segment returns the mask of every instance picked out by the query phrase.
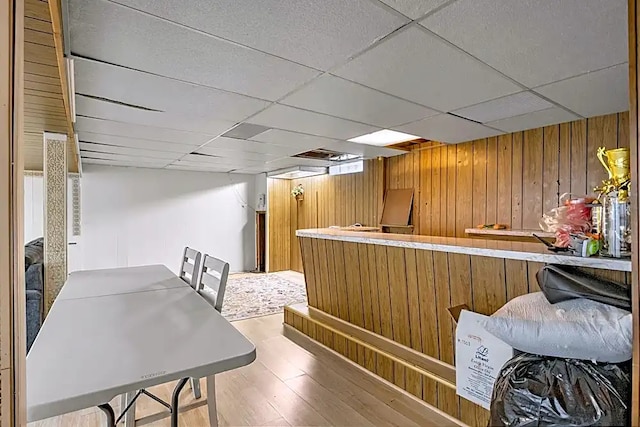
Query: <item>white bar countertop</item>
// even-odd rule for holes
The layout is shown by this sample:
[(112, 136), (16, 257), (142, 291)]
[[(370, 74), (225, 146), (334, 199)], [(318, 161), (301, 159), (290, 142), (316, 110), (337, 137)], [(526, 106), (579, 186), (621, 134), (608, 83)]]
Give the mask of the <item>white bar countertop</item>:
[(296, 231), (297, 237), (303, 237), (399, 247), (491, 257), (555, 264), (631, 272), (631, 261), (627, 259), (621, 259), (598, 257), (590, 257), (586, 258), (549, 251), (542, 243), (464, 238), (443, 237), (369, 232), (354, 232), (328, 228), (306, 229)]

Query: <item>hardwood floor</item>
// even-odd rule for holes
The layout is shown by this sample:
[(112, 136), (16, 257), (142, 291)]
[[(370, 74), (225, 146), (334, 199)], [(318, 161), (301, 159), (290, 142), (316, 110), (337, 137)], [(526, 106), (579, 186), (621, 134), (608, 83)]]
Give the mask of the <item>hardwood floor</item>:
[[(251, 365), (216, 376), (219, 425), (224, 426), (393, 426), (420, 426), (441, 425), (442, 419), (435, 420), (421, 403), (386, 386), (326, 349), (310, 347), (313, 354), (283, 336), (282, 314), (233, 322), (257, 347), (257, 360)], [(181, 393), (180, 425), (192, 427), (208, 426), (205, 379), (201, 383), (203, 398), (196, 400), (188, 387)], [(104, 426), (103, 414), (93, 408), (29, 424), (29, 427)], [(167, 411), (147, 397), (141, 397), (137, 405), (137, 425), (158, 427), (170, 425)], [(175, 383), (169, 383), (149, 389), (153, 393), (168, 401)], [(111, 403), (117, 409), (119, 398)]]

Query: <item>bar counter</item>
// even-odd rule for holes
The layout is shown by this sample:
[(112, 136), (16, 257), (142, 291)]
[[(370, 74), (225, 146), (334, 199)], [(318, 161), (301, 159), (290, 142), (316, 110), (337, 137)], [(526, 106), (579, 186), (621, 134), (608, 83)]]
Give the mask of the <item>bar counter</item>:
[(579, 257), (567, 254), (550, 252), (542, 243), (479, 239), (442, 237), (371, 232), (354, 232), (331, 228), (324, 228), (320, 229), (305, 229), (295, 231), (298, 237), (316, 238), (349, 242), (379, 245), (472, 255), (555, 264), (629, 272), (631, 271), (631, 261), (627, 259), (620, 259), (600, 257)]
[(570, 265), (593, 275), (625, 284), (630, 284), (631, 261), (595, 257), (583, 258), (552, 253), (539, 243), (436, 237), (327, 229), (297, 230), (307, 290), (307, 302), (285, 307), (286, 329), (294, 335), (300, 333), (332, 349), (378, 376), (428, 403), (443, 424), (487, 425), (488, 411), (455, 395), (455, 323), (448, 309), (464, 304), (476, 312), (489, 316), (511, 299), (527, 293), (539, 291), (535, 273), (546, 263)]

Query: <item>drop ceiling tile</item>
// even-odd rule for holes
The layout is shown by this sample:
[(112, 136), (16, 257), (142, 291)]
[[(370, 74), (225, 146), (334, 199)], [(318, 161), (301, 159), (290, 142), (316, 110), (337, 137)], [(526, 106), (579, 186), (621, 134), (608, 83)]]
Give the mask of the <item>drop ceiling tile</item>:
[(528, 87), (534, 87), (627, 61), (627, 0), (567, 0), (557, 1), (535, 0), (503, 1), (487, 0), (459, 0), (421, 21), (422, 25), (483, 61)]
[(215, 35), (315, 68), (326, 70), (343, 61), (409, 21), (369, 0), (328, 0), (318, 1), (310, 0), (257, 2), (253, 0), (221, 0), (214, 2), (206, 0), (185, 0), (178, 2), (171, 0), (115, 0), (119, 2), (181, 24)]
[(153, 150), (149, 150), (111, 145), (88, 142), (84, 142), (80, 141), (79, 146), (81, 151), (106, 153), (126, 155), (142, 157), (146, 157), (162, 159), (175, 160), (184, 154), (164, 151)]
[(260, 124), (268, 127), (300, 132), (318, 136), (340, 139), (349, 139), (361, 135), (373, 132), (380, 129), (376, 127), (354, 122), (317, 113), (303, 110), (283, 105), (275, 104), (250, 119), (250, 123)]
[(77, 117), (76, 125), (75, 127), (78, 133), (87, 132), (118, 136), (136, 139), (147, 139), (155, 141), (169, 142), (179, 144), (194, 145), (203, 144), (215, 136), (205, 134), (175, 130), (157, 127), (147, 126), (108, 120), (104, 120), (86, 117)]
[(223, 159), (223, 161), (211, 161), (212, 158), (207, 159), (205, 156), (190, 155), (171, 164), (173, 165), (197, 167), (212, 167), (228, 170), (238, 169), (248, 167), (258, 166), (263, 163), (257, 162), (235, 160), (231, 161), (228, 159)]
[(289, 147), (300, 151), (300, 152), (322, 147), (330, 143), (335, 141), (334, 139), (326, 138), (294, 132), (277, 129), (271, 129), (250, 139), (252, 140), (282, 146)]
[(284, 155), (280, 154), (270, 154), (250, 152), (227, 149), (221, 148), (208, 144), (194, 151), (194, 153), (204, 154), (226, 158), (230, 158), (242, 160), (246, 160), (263, 162), (280, 158)]
[(88, 159), (113, 160), (114, 161), (123, 161), (135, 163), (137, 162), (158, 164), (163, 166), (171, 163), (174, 159), (167, 159), (157, 158), (149, 156), (136, 156), (119, 154), (109, 153), (103, 153), (99, 152), (89, 151), (80, 150), (80, 155), (83, 160)]
[(449, 111), (521, 91), (522, 89), (511, 81), (468, 55), (449, 45), (437, 37), (417, 27), (412, 27), (404, 31), (400, 32), (332, 73), (359, 83), (441, 111)]
[[(298, 64), (189, 29), (105, 0), (71, 0), (69, 5), (70, 15), (70, 39), (72, 53), (156, 74), (269, 100), (278, 99), (296, 87), (317, 75), (318, 71)], [(242, 25), (243, 32), (249, 27)]]
[(257, 135), (270, 129), (270, 128), (261, 125), (257, 125), (248, 123), (241, 123), (237, 125), (237, 126), (221, 135), (221, 136), (226, 137), (238, 139), (249, 139)]
[(270, 169), (266, 167), (257, 167), (253, 168), (248, 168), (235, 170), (231, 171), (231, 173), (236, 174), (242, 174), (255, 175), (263, 173), (270, 171)]
[(139, 139), (84, 131), (76, 128), (80, 142), (88, 142), (106, 144), (106, 145), (153, 151), (164, 151), (172, 153), (180, 153), (184, 154), (194, 150), (201, 144), (180, 144), (144, 139)]
[(447, 114), (440, 115), (398, 127), (397, 130), (420, 136), (426, 139), (446, 143), (456, 143), (494, 136), (501, 134), (502, 132), (468, 120)]
[(389, 157), (402, 154), (406, 154), (406, 151), (383, 147), (373, 146), (371, 145), (354, 143), (346, 141), (336, 141), (323, 146), (322, 148), (339, 152), (362, 156), (364, 158), (368, 159), (380, 157)]
[(250, 153), (258, 153), (282, 157), (282, 156), (294, 154), (301, 151), (292, 148), (254, 141), (248, 140), (244, 140), (222, 137), (218, 137), (207, 144), (199, 151), (203, 152), (212, 153), (217, 149), (222, 149), (238, 151)]
[(617, 66), (571, 78), (536, 88), (535, 91), (585, 117), (591, 117), (629, 110), (629, 97), (628, 64), (624, 63)]
[(381, 1), (412, 19), (416, 19), (421, 17), (447, 2), (449, 0), (381, 0)]
[(264, 163), (264, 162), (255, 161), (251, 160), (245, 160), (236, 158), (222, 157), (217, 157), (204, 154), (188, 154), (181, 159), (177, 162), (184, 164), (191, 163), (218, 165), (221, 167), (226, 167), (230, 165), (234, 167), (241, 166), (252, 166)]
[(269, 105), (268, 101), (253, 98), (204, 86), (192, 84), (152, 74), (100, 62), (76, 58), (74, 66), (76, 94), (84, 94), (179, 115), (200, 117), (214, 120), (233, 121), (240, 121), (254, 114)]
[(341, 78), (330, 75), (325, 75), (316, 79), (306, 86), (285, 98), (281, 103), (288, 105), (377, 126), (386, 128), (402, 124), (438, 114), (438, 112), (422, 106), (388, 95)]
[(166, 166), (166, 162), (159, 162), (139, 161), (117, 160), (112, 160), (96, 159), (88, 158), (86, 159), (82, 158), (82, 164), (92, 164), (113, 166), (128, 167), (151, 168), (162, 168)]
[(165, 167), (165, 169), (174, 170), (196, 172), (223, 173), (227, 173), (233, 170), (228, 167), (220, 167), (215, 165), (201, 166), (196, 166), (184, 164), (172, 164)]
[(580, 118), (558, 107), (553, 107), (548, 109), (518, 116), (487, 123), (487, 125), (508, 132), (514, 132), (551, 125), (567, 122), (579, 119)]
[(479, 122), (484, 123), (501, 119), (520, 115), (549, 108), (554, 105), (531, 92), (526, 91), (515, 94), (460, 109), (453, 111), (454, 114)]
[(222, 133), (234, 126), (236, 122), (229, 121), (213, 120), (209, 118), (190, 116), (182, 114), (147, 111), (100, 100), (76, 95), (76, 112), (77, 116), (88, 117), (121, 122), (170, 129), (193, 132), (197, 132), (209, 135), (209, 139)]

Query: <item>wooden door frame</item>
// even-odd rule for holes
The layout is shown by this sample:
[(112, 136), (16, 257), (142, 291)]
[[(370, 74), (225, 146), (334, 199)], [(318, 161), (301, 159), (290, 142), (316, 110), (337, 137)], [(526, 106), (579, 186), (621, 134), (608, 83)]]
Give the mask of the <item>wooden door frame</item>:
[(0, 49), (3, 53), (0, 57), (0, 426), (19, 426), (26, 425), (25, 381), (26, 349), (23, 219), (24, 200), (23, 191), (23, 160), (22, 156), (23, 122), (23, 100), (24, 0), (7, 0), (0, 3)]
[(629, 70), (629, 92), (630, 108), (629, 112), (631, 176), (632, 180), (631, 192), (632, 226), (632, 294), (633, 326), (633, 350), (632, 373), (632, 406), (631, 425), (640, 427), (640, 299), (640, 295), (638, 287), (640, 283), (640, 251), (638, 245), (639, 230), (640, 194), (639, 190), (638, 167), (640, 163), (638, 145), (639, 138), (638, 129), (638, 69), (637, 65), (638, 53), (638, 31), (639, 17), (638, 0), (628, 0)]

